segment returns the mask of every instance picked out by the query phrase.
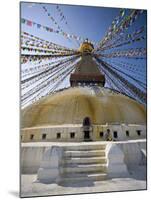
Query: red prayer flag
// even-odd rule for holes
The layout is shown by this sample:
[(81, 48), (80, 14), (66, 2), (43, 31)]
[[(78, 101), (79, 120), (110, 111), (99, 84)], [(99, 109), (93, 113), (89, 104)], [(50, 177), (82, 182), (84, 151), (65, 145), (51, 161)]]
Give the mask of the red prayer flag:
[(28, 26), (32, 26), (32, 21), (29, 21), (28, 19), (27, 24)]

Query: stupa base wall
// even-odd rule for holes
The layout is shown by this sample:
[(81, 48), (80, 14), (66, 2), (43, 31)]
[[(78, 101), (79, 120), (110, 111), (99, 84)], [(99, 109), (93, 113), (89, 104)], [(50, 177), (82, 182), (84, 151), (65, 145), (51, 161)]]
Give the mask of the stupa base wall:
[[(98, 176), (105, 178), (105, 173), (108, 178), (117, 177), (129, 177), (129, 168), (134, 167), (132, 168), (144, 165), (146, 165), (146, 142), (145, 138), (140, 140), (135, 140), (115, 142), (111, 141), (112, 142), (93, 142), (65, 143), (44, 142), (34, 143), (22, 143), (21, 148), (21, 174), (37, 174), (38, 170), (43, 165), (43, 161), (42, 161), (45, 156), (46, 152), (51, 151), (53, 147), (60, 148), (63, 156), (59, 162), (58, 167), (59, 173), (64, 174), (64, 172), (81, 173), (81, 171), (77, 171), (77, 168), (73, 169), (71, 165), (76, 166), (78, 159), (80, 159), (78, 170), (84, 170), (80, 168), (83, 163), (88, 165), (87, 169), (93, 173), (97, 172)], [(95, 164), (96, 163), (93, 170), (91, 165), (95, 160)], [(70, 158), (66, 163), (66, 157)], [(64, 167), (64, 164), (67, 164), (67, 167)], [(103, 175), (98, 174), (101, 172)], [(88, 173), (85, 170), (84, 173)], [(115, 171), (114, 169), (119, 169)], [(77, 158), (75, 161), (75, 157)], [(96, 169), (96, 171), (92, 171)]]

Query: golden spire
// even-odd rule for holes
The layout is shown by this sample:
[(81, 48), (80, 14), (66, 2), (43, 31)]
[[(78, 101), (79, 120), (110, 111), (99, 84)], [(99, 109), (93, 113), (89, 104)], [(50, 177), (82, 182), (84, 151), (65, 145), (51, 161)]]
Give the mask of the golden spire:
[(88, 40), (87, 38), (80, 46), (79, 51), (82, 53), (91, 53), (94, 49), (94, 48), (93, 44), (89, 41)]

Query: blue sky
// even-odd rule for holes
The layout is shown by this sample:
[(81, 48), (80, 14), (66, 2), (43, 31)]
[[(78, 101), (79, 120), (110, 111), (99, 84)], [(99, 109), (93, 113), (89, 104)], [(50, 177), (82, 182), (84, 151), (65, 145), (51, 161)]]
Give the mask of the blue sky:
[[(61, 5), (59, 5), (65, 16), (67, 20), (68, 26), (62, 21), (56, 8), (56, 4), (21, 3), (21, 17), (34, 21), (41, 24), (45, 26), (51, 27), (57, 30), (57, 28), (44, 11), (42, 7), (44, 5), (48, 10), (51, 15), (55, 18), (56, 22), (60, 25), (64, 32), (71, 34), (75, 34), (76, 36), (80, 36), (83, 38), (87, 38), (95, 42), (99, 42), (104, 36), (109, 27), (114, 19), (119, 13), (119, 8), (92, 7), (84, 6)], [(37, 29), (37, 27), (29, 27), (26, 25), (22, 25), (21, 31), (26, 31), (34, 35), (53, 42), (69, 47), (75, 47), (75, 43), (71, 42), (59, 34), (54, 33), (50, 33), (43, 30)], [(134, 25), (128, 29), (132, 31), (146, 24), (146, 13), (144, 13)], [(128, 13), (128, 8), (127, 11)]]
[[(48, 9), (50, 13), (55, 19), (65, 32), (86, 38), (95, 42), (98, 42), (104, 35), (108, 28), (111, 24), (112, 20), (118, 15), (119, 11), (119, 9), (115, 8), (108, 8), (94, 7), (78, 6), (64, 5), (60, 5), (60, 7), (64, 14), (66, 18), (69, 25), (69, 27), (62, 21), (60, 21), (60, 17), (56, 9), (56, 5), (50, 4), (44, 4), (47, 9)], [(54, 24), (48, 17), (44, 11), (41, 4), (37, 4), (25, 3), (21, 3), (21, 17), (34, 21), (43, 25), (51, 27), (55, 29), (57, 28)], [(28, 25), (22, 25), (22, 30), (45, 39), (70, 47), (74, 47), (73, 44), (63, 37), (58, 34), (51, 33), (35, 28), (26, 26)]]

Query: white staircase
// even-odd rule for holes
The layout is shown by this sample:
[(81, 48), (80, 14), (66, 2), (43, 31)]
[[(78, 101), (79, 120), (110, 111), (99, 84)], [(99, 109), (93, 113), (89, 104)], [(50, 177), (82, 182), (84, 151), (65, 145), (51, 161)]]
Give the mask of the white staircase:
[(92, 144), (94, 145), (87, 144), (89, 145), (85, 145), (71, 146), (63, 147), (64, 152), (63, 157), (61, 168), (61, 182), (66, 183), (72, 183), (84, 181), (98, 181), (105, 180), (107, 175), (107, 161), (105, 151), (106, 145), (104, 144), (98, 144), (100, 145)]

